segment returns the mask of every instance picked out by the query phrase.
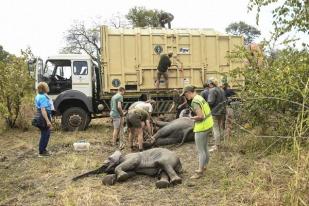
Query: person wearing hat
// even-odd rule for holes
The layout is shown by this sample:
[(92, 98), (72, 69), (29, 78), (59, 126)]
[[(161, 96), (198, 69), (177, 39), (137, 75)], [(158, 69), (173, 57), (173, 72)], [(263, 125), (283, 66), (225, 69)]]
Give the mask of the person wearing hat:
[(207, 165), (209, 160), (208, 143), (208, 135), (211, 130), (213, 126), (213, 121), (210, 108), (208, 104), (202, 96), (198, 95), (195, 91), (195, 87), (191, 85), (184, 86), (181, 96), (185, 96), (188, 101), (192, 100), (190, 106), (196, 115), (190, 118), (194, 120), (194, 128), (193, 130), (195, 138), (195, 142), (198, 153), (199, 161), (199, 168), (195, 172), (191, 179), (197, 179), (203, 176)]
[(215, 140), (215, 145), (209, 150), (212, 151), (216, 150), (219, 148), (221, 139), (224, 135), (224, 123), (226, 111), (225, 105), (226, 103), (226, 98), (223, 90), (219, 87), (218, 86), (218, 81), (214, 78), (210, 78), (207, 82), (209, 86), (209, 93), (207, 101), (211, 109), (214, 122), (213, 131), (214, 138)]
[(165, 54), (161, 55), (159, 63), (157, 69), (157, 73), (156, 86), (157, 90), (159, 87), (161, 75), (162, 77), (162, 74), (165, 80), (166, 88), (168, 88), (168, 75), (167, 71), (170, 66), (171, 66), (171, 62), (170, 58), (174, 57), (173, 56), (173, 52), (171, 51), (169, 51), (168, 54)]

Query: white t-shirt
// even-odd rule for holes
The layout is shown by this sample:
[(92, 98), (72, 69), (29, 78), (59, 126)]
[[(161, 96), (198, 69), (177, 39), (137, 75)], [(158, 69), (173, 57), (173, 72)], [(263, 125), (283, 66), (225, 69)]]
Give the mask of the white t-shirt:
[(137, 102), (136, 102), (130, 106), (129, 110), (132, 109), (142, 109), (150, 113), (153, 112), (153, 108), (151, 104), (149, 103), (144, 102), (140, 101), (139, 101)]

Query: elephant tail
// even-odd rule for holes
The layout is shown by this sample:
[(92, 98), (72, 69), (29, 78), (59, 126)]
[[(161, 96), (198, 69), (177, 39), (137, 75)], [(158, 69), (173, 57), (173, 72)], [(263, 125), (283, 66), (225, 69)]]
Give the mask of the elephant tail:
[(104, 164), (103, 166), (99, 168), (85, 173), (80, 175), (73, 178), (72, 181), (75, 181), (79, 179), (93, 175), (99, 174), (104, 172), (106, 168), (106, 167)]

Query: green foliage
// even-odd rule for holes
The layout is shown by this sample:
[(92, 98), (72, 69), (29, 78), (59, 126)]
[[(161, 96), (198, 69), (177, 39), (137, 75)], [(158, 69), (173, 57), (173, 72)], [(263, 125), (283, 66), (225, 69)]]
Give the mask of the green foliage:
[(7, 56), (4, 60), (0, 61), (0, 114), (6, 121), (7, 126), (14, 127), (17, 119), (20, 114), (20, 107), (24, 98), (24, 97), (27, 92), (31, 92), (31, 81), (30, 81), (27, 69), (26, 58), (25, 56), (21, 57), (17, 57), (13, 55), (11, 55), (6, 52)]
[[(309, 66), (309, 50), (305, 48), (300, 51), (290, 48), (276, 52), (276, 58), (269, 57), (265, 57), (262, 65), (256, 64), (252, 61), (248, 61), (245, 67), (236, 71), (234, 75), (242, 75), (245, 79), (245, 84), (239, 94), (244, 101), (243, 108), (247, 112), (248, 122), (252, 125), (261, 125), (265, 128), (273, 128), (272, 135), (289, 135), (293, 136), (296, 128), (301, 125), (303, 129), (297, 135), (302, 136), (309, 135)], [(235, 53), (234, 59), (247, 59), (252, 55), (244, 48)], [(303, 121), (299, 122), (300, 115), (302, 115)]]
[(248, 7), (250, 11), (255, 8), (257, 8), (257, 14), (256, 18), (258, 23), (259, 19), (259, 15), (262, 7), (269, 6), (267, 5), (275, 4), (276, 8), (272, 11), (273, 17), (274, 35), (275, 39), (282, 35), (291, 31), (302, 32), (309, 35), (309, 0), (285, 0), (281, 1), (277, 0), (250, 0)]
[(228, 34), (237, 35), (242, 35), (244, 36), (245, 44), (249, 44), (253, 42), (255, 38), (256, 38), (261, 35), (261, 33), (258, 29), (253, 26), (249, 25), (242, 21), (238, 22), (236, 22), (232, 23), (225, 29)]
[(4, 48), (0, 45), (0, 61), (2, 62), (6, 60), (8, 58), (9, 54), (9, 53), (2, 49)]
[(162, 10), (151, 9), (149, 10), (144, 7), (134, 7), (132, 8), (131, 8), (126, 16), (126, 17), (133, 26), (134, 27), (148, 27), (146, 26), (153, 27), (158, 27), (160, 26), (159, 17), (163, 12)]

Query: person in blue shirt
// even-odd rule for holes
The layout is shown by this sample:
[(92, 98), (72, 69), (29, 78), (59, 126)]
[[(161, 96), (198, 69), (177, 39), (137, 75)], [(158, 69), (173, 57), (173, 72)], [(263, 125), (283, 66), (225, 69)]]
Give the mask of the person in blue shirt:
[(206, 81), (203, 85), (204, 90), (202, 91), (200, 95), (206, 100), (204, 101), (208, 101), (209, 90), (209, 86), (207, 82)]
[(41, 134), (39, 144), (39, 156), (49, 156), (50, 154), (46, 149), (47, 146), (49, 141), (51, 128), (52, 127), (51, 122), (51, 116), (53, 108), (53, 104), (51, 99), (47, 96), (48, 91), (49, 93), (49, 88), (46, 82), (40, 82), (37, 87), (37, 91), (38, 93), (35, 98), (35, 105), (38, 112), (41, 112), (43, 118), (44, 124), (42, 127), (39, 127)]

